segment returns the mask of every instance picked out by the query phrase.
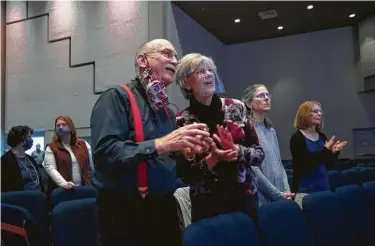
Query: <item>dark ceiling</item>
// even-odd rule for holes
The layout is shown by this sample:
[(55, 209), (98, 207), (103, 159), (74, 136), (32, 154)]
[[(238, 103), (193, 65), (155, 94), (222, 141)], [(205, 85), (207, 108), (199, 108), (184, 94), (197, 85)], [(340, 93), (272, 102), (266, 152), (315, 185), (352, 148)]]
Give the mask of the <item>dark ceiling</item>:
[[(272, 1), (177, 1), (172, 2), (176, 5), (225, 44), (231, 44), (284, 36), (309, 32), (355, 25), (361, 20), (375, 13), (375, 1), (371, 2), (361, 2), (315, 1), (310, 2), (294, 1), (290, 2)], [(263, 20), (260, 17), (259, 12), (267, 11), (274, 9), (277, 13), (277, 17)], [(241, 19), (239, 23), (233, 22), (237, 18)], [(307, 5), (313, 5), (312, 9), (307, 9)], [(349, 18), (351, 13), (355, 13), (355, 17)], [(278, 26), (283, 26), (283, 30), (278, 30)]]

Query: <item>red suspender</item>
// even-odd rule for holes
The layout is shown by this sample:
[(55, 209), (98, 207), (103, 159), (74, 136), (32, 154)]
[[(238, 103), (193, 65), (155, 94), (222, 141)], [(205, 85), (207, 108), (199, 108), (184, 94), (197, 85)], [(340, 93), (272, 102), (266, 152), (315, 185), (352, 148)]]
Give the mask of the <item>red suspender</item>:
[[(122, 88), (127, 92), (129, 99), (132, 113), (134, 129), (135, 129), (135, 141), (138, 142), (143, 142), (144, 140), (144, 135), (143, 126), (139, 109), (133, 93), (132, 92), (126, 85), (122, 85)], [(145, 161), (138, 164), (137, 173), (137, 179), (138, 185), (137, 183), (138, 191), (144, 199), (145, 198), (148, 192), (147, 171), (147, 161), (146, 163)]]
[(1, 230), (7, 231), (24, 237), (27, 237), (27, 233), (25, 229), (21, 227), (13, 225), (7, 223), (1, 222)]

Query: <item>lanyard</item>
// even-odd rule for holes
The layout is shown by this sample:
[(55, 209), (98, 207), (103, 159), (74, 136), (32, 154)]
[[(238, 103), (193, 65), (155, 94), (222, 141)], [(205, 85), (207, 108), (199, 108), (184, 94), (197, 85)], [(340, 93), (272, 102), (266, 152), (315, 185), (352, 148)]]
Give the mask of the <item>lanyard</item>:
[(27, 157), (25, 156), (24, 162), (21, 158), (20, 159), (17, 155), (16, 157), (18, 162), (22, 164), (24, 168), (28, 173), (31, 181), (32, 181), (35, 186), (38, 186), (39, 185), (39, 181), (37, 171), (33, 164), (30, 165), (34, 168), (35, 173), (37, 177), (36, 180), (33, 179), (31, 171), (27, 166), (25, 163), (28, 163), (29, 161)]

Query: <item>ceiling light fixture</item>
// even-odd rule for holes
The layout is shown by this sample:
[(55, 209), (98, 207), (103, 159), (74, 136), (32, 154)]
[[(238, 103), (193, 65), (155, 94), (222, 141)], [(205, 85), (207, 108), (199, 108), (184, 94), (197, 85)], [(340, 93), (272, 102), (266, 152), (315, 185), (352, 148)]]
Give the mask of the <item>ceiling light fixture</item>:
[(308, 5), (307, 8), (308, 9), (310, 10), (314, 8), (314, 6), (312, 5)]
[(282, 30), (283, 28), (283, 26), (278, 26), (278, 30)]
[(352, 14), (350, 14), (349, 17), (352, 18), (356, 16), (354, 13)]
[(239, 23), (240, 21), (240, 19), (238, 18), (234, 20), (235, 23)]

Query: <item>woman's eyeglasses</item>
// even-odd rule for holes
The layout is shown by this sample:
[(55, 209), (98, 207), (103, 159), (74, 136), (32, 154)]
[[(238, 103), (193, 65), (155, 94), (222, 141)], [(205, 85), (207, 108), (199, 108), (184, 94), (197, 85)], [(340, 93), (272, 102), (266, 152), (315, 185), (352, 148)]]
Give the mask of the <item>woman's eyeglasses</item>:
[(311, 110), (312, 113), (316, 114), (321, 113), (319, 114), (323, 114), (323, 111), (318, 109), (314, 109), (316, 110)]
[(272, 97), (273, 96), (269, 93), (261, 93), (257, 95), (256, 94), (255, 98), (266, 99), (267, 98), (271, 99)]

